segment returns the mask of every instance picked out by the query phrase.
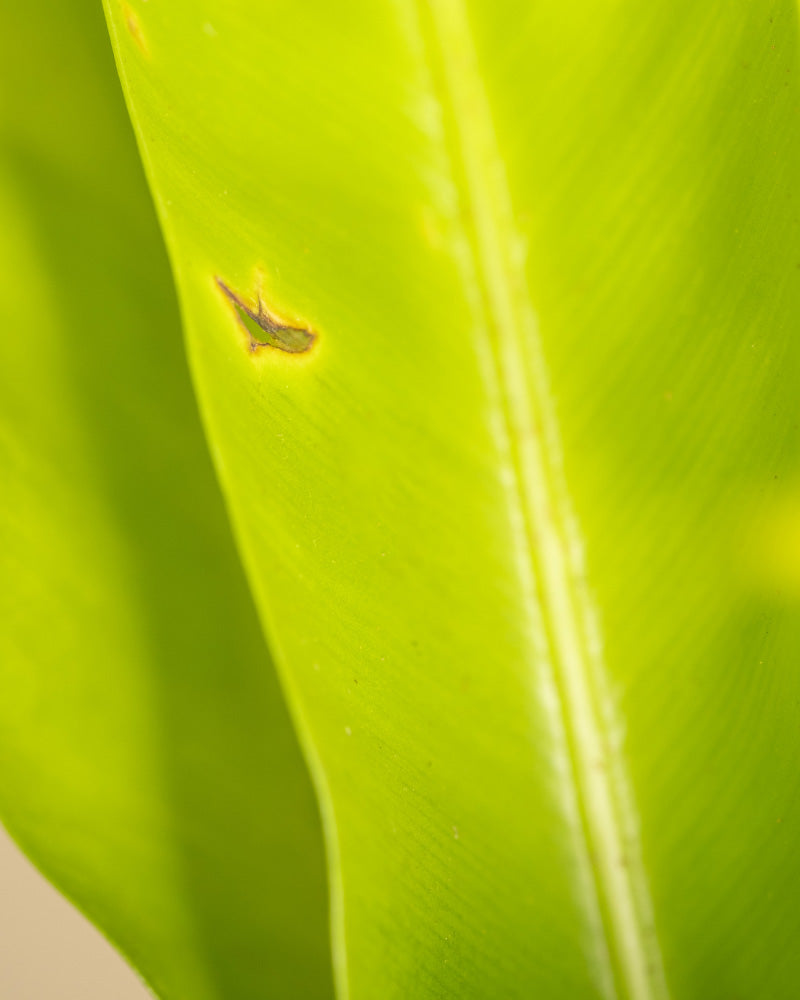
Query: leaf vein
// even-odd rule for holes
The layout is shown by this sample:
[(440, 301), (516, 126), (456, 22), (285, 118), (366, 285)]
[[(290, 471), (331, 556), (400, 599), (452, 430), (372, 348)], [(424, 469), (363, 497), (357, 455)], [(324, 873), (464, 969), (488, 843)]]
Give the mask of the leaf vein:
[[(536, 667), (548, 666), (540, 695), (547, 706), (556, 744), (565, 745), (573, 780), (572, 805), (564, 805), (576, 822), (576, 849), (588, 921), (596, 932), (594, 965), (604, 994), (639, 1000), (665, 1000), (668, 996), (639, 842), (637, 818), (627, 780), (603, 656), (601, 636), (585, 577), (580, 533), (572, 511), (564, 476), (561, 443), (524, 266), (524, 244), (515, 229), (511, 200), (463, 0), (431, 0), (420, 12), (421, 24), (428, 17), (442, 81), (440, 103), (449, 110), (465, 195), (460, 211), (468, 217), (469, 261), (463, 269), (467, 282), (479, 285), (472, 295), (482, 316), (477, 346), (483, 372), (496, 415), (495, 439), (506, 464), (510, 522), (518, 539), (517, 570), (530, 615)], [(541, 649), (543, 629), (547, 649)]]

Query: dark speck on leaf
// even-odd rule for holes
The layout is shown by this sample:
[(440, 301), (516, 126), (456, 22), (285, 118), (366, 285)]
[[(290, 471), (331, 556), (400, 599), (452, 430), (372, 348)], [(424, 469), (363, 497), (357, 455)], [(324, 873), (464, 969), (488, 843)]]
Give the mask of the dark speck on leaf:
[(271, 347), (284, 352), (293, 354), (304, 353), (310, 350), (317, 337), (310, 329), (281, 322), (266, 309), (259, 296), (257, 308), (252, 308), (220, 278), (216, 277), (217, 284), (233, 306), (237, 317), (248, 333), (250, 340), (250, 350), (254, 352), (261, 347)]

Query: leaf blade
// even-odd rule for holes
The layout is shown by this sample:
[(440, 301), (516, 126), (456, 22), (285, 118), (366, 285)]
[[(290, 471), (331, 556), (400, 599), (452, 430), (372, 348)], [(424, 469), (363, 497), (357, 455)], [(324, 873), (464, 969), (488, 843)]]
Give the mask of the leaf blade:
[[(704, 760), (724, 745), (730, 769), (742, 748), (716, 728), (717, 744), (695, 737), (697, 712), (714, 703), (708, 693), (670, 702), (671, 644), (680, 646), (684, 631), (701, 638), (684, 675), (687, 690), (714, 669), (723, 690), (725, 654), (743, 638), (736, 614), (759, 605), (747, 581), (718, 586), (740, 552), (730, 517), (719, 515), (714, 544), (704, 544), (703, 509), (717, 493), (767, 489), (769, 461), (789, 475), (796, 461), (788, 414), (795, 358), (786, 343), (797, 291), (776, 259), (762, 278), (741, 253), (736, 278), (724, 270), (734, 203), (716, 204), (704, 172), (720, 169), (713, 143), (703, 145), (703, 129), (720, 129), (731, 152), (753, 118), (748, 99), (762, 95), (779, 109), (762, 125), (767, 148), (791, 133), (791, 97), (776, 99), (783, 82), (776, 64), (763, 60), (742, 88), (737, 45), (759, 50), (772, 30), (758, 11), (662, 8), (642, 13), (640, 5), (538, 5), (515, 34), (515, 9), (473, 3), (467, 12), (507, 174), (516, 225), (529, 243), (524, 279), (539, 316), (567, 478), (587, 546), (588, 584), (599, 597), (612, 696), (634, 734), (623, 740), (585, 664), (567, 697), (568, 715), (587, 697), (596, 722), (568, 725), (579, 774), (570, 776), (569, 741), (553, 732), (541, 635), (530, 635), (529, 606), (515, 568), (514, 521), (507, 516), (502, 451), (491, 431), (491, 396), (474, 350), (481, 326), (462, 269), (465, 245), (457, 230), (473, 208), (447, 162), (446, 115), (431, 96), (431, 70), (415, 24), (418, 7), (397, 4), (388, 25), (363, 7), (342, 22), (320, 10), (294, 12), (278, 6), (268, 24), (247, 4), (202, 8), (221, 43), (215, 49), (193, 35), (178, 46), (178, 22), (155, 13), (145, 26), (162, 61), (145, 67), (120, 32), (116, 43), (179, 280), (193, 369), (258, 604), (282, 650), (282, 666), (309, 728), (335, 816), (343, 869), (339, 948), (351, 955), (348, 987), (354, 996), (600, 995), (610, 992), (602, 952), (610, 940), (619, 996), (659, 995), (661, 974), (649, 967), (660, 949), (674, 996), (703, 996), (712, 983), (787, 990), (797, 978), (790, 960), (776, 961), (758, 928), (733, 977), (716, 942), (709, 953), (677, 887), (689, 885), (693, 908), (718, 907), (731, 898), (719, 873), (705, 884), (703, 838), (694, 851), (685, 830), (703, 814), (698, 802), (722, 797), (731, 771), (697, 779), (691, 753), (676, 758), (670, 794), (659, 797), (660, 768), (671, 740), (701, 746)], [(223, 268), (236, 276), (239, 288), (267, 283), (268, 304), (302, 315), (320, 332), (318, 354), (298, 365), (265, 355), (256, 365), (236, 353), (230, 325), (209, 296), (209, 275)], [(703, 389), (728, 343), (739, 344), (752, 319), (722, 307), (747, 287), (756, 316), (767, 297), (762, 282), (778, 290), (779, 309), (762, 309), (775, 366), (769, 382), (739, 357), (734, 380), (703, 410), (686, 408), (676, 429), (665, 419), (658, 362), (671, 357), (671, 373)], [(780, 143), (782, 161), (763, 156), (755, 138), (734, 158), (727, 187), (744, 191), (754, 171), (758, 193), (750, 249), (770, 244), (776, 257), (796, 252), (790, 223), (777, 213), (775, 192), (785, 193), (797, 143)], [(588, 903), (580, 847), (583, 825), (602, 840), (602, 821), (580, 821), (593, 788), (611, 787), (600, 810), (622, 815), (600, 862), (605, 930)], [(654, 942), (639, 878), (621, 875), (628, 903), (619, 903), (613, 864), (645, 869), (661, 949)], [(721, 448), (687, 504), (673, 481), (710, 457), (703, 431)], [(163, 107), (179, 107), (191, 134), (193, 175), (188, 173)], [(590, 780), (593, 741), (586, 738), (600, 728), (613, 777)], [(791, 63), (796, 48), (795, 8), (776, 3)], [(678, 246), (684, 260), (646, 281), (663, 247)], [(743, 443), (758, 440), (764, 456), (754, 457), (746, 476), (733, 471)], [(687, 775), (696, 781), (694, 811), (671, 813)], [(658, 761), (648, 746), (661, 712), (673, 712)], [(771, 664), (790, 695), (791, 640)], [(764, 637), (752, 629), (736, 673), (764, 651)], [(769, 617), (792, 635), (794, 609), (767, 602)], [(630, 769), (637, 806), (627, 817), (620, 760)], [(686, 578), (665, 573), (673, 555), (696, 543), (698, 556), (678, 559)], [(763, 417), (769, 393), (778, 385), (783, 421)], [(680, 83), (688, 65), (706, 88), (702, 101)], [(749, 805), (762, 824), (765, 801), (748, 791), (739, 818)], [(790, 781), (780, 768), (772, 791), (786, 804)], [(644, 180), (642, 218), (625, 202)], [(781, 913), (790, 909), (795, 876), (788, 878)], [(705, 337), (706, 353), (693, 356), (693, 336)], [(527, 402), (520, 408), (529, 426), (538, 414)], [(634, 945), (613, 945), (631, 925)], [(546, 583), (543, 605), (564, 587)], [(201, 221), (192, 204), (215, 206)], [(725, 809), (715, 814), (716, 829), (725, 827)]]

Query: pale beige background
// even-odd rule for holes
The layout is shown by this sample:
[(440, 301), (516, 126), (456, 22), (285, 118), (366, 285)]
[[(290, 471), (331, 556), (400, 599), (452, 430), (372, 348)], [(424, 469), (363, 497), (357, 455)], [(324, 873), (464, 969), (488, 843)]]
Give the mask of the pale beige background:
[(26, 860), (0, 827), (0, 999), (5, 1000), (153, 1000), (151, 995), (121, 958), (97, 931), (52, 888)]

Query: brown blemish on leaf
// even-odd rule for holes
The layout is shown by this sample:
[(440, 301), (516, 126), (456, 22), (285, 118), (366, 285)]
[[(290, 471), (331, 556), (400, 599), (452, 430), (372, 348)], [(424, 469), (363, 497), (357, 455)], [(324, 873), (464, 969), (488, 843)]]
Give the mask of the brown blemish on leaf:
[[(312, 348), (317, 336), (309, 329), (284, 322), (267, 310), (258, 294), (256, 308), (249, 305), (220, 278), (215, 277), (217, 285), (232, 304), (237, 318), (248, 335), (250, 352), (255, 352), (260, 348), (270, 347), (287, 353), (296, 354), (308, 352)], [(253, 325), (263, 332), (264, 340), (254, 334)]]
[(149, 56), (149, 49), (137, 15), (127, 3), (122, 3), (121, 7), (127, 29), (136, 45), (145, 56)]

